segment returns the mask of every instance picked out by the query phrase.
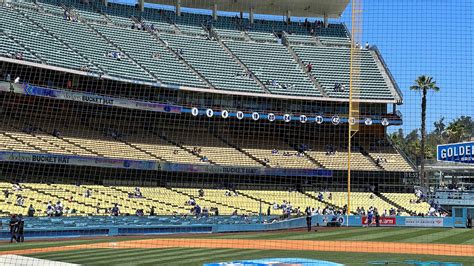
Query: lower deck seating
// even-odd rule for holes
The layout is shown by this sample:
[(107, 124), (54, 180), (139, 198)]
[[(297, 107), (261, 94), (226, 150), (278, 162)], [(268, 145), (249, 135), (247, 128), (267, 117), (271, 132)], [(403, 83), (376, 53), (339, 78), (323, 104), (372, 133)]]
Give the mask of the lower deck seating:
[[(2, 213), (19, 214), (26, 215), (30, 204), (36, 211), (34, 216), (46, 216), (48, 204), (55, 206), (59, 201), (63, 208), (63, 215), (68, 216), (103, 215), (110, 215), (110, 210), (116, 203), (122, 215), (128, 214), (135, 215), (138, 210), (143, 210), (144, 214), (148, 215), (153, 207), (155, 215), (191, 214), (192, 206), (187, 203), (192, 199), (203, 209), (208, 209), (210, 214), (214, 215), (216, 207), (220, 215), (242, 214), (251, 215), (257, 215), (262, 211), (265, 215), (269, 208), (272, 215), (281, 215), (283, 210), (273, 207), (277, 205), (291, 205), (293, 210), (303, 212), (306, 207), (323, 210), (326, 206), (325, 201), (340, 208), (347, 204), (347, 192), (323, 192), (323, 202), (317, 200), (318, 192), (307, 192), (308, 195), (295, 191), (242, 189), (232, 191), (224, 189), (202, 189), (202, 195), (199, 188), (182, 188), (144, 187), (138, 188), (142, 197), (134, 197), (137, 188), (132, 186), (113, 186), (81, 184), (27, 183), (14, 184), (5, 182), (0, 182)], [(375, 207), (381, 214), (388, 210), (397, 208), (374, 194), (366, 192), (352, 192), (351, 197), (351, 211), (356, 211), (357, 208), (363, 208), (367, 211), (369, 207)], [(416, 195), (404, 193), (383, 193), (383, 195), (410, 211), (418, 213), (427, 213), (430, 206), (426, 203), (409, 203), (416, 201)], [(22, 205), (18, 205), (17, 199), (20, 194), (23, 198)]]

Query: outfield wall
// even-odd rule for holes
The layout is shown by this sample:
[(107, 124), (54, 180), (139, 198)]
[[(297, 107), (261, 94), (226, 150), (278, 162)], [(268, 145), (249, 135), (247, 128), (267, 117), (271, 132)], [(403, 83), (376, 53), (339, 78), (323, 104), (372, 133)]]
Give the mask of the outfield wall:
[[(171, 224), (162, 220), (167, 218), (150, 219), (147, 217), (133, 217), (134, 220), (122, 220), (121, 222), (122, 217), (76, 217), (52, 218), (43, 217), (39, 218), (25, 218), (26, 227), (25, 232), (25, 238), (61, 238), (103, 236), (148, 235), (210, 233), (245, 232), (255, 232), (301, 228), (306, 227), (306, 218), (302, 217), (268, 223), (259, 223), (259, 218), (255, 217), (251, 220), (234, 220), (232, 223), (221, 219), (232, 219), (228, 217), (218, 218), (206, 223), (198, 220), (194, 221), (187, 220), (183, 221), (179, 224), (175, 221)], [(465, 224), (455, 223), (454, 217), (408, 217), (399, 216), (395, 217), (382, 217), (380, 226), (385, 227), (436, 227), (440, 228), (465, 227)], [(332, 216), (318, 215), (312, 217), (312, 222), (313, 226), (325, 227), (332, 222), (338, 222), (341, 226), (358, 227), (363, 226), (367, 224), (367, 218), (363, 216)], [(10, 234), (7, 219), (3, 219), (3, 226), (0, 232), (0, 239), (10, 239)], [(99, 222), (94, 219), (102, 219)], [(130, 217), (122, 219), (132, 219)], [(60, 220), (63, 224), (59, 225)], [(29, 226), (28, 223), (34, 223)]]

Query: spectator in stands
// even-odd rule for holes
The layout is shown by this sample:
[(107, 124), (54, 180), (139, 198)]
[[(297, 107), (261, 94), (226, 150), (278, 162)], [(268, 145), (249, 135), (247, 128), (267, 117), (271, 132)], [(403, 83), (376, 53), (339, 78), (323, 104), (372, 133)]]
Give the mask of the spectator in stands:
[(306, 207), (305, 212), (306, 217), (307, 231), (309, 232), (311, 231), (312, 221), (312, 211), (310, 207)]
[(142, 198), (143, 196), (143, 195), (139, 187), (136, 187), (134, 193), (134, 197), (137, 198)]
[(335, 82), (334, 89), (335, 92), (339, 92), (341, 88), (341, 84), (339, 82)]
[(96, 214), (100, 214), (100, 203), (98, 202), (96, 206)]
[(49, 201), (46, 208), (46, 214), (49, 216), (53, 216), (55, 212), (55, 210), (53, 204), (52, 205), (51, 201)]
[(312, 71), (313, 66), (312, 65), (310, 61), (307, 65), (306, 63), (306, 69), (308, 73), (311, 73)]
[(203, 189), (202, 188), (198, 190), (198, 193), (199, 197), (204, 197), (204, 193), (205, 194)]
[(267, 211), (267, 216), (270, 216), (271, 214), (271, 208), (272, 207), (268, 206)]
[(84, 193), (84, 197), (87, 198), (91, 197), (92, 195), (92, 191), (90, 189), (86, 189), (86, 191)]
[(55, 137), (60, 137), (61, 134), (59, 130), (57, 129), (53, 129), (52, 135)]
[(204, 156), (199, 160), (202, 162), (208, 162), (209, 161), (207, 157), (208, 156)]
[(214, 216), (219, 216), (219, 210), (216, 206), (214, 209)]
[(234, 210), (232, 214), (232, 216), (237, 216), (238, 215), (238, 211), (236, 210)]
[(15, 54), (15, 58), (18, 60), (23, 60), (24, 57), (22, 52), (18, 52)]
[(209, 215), (209, 211), (207, 207), (204, 207), (202, 210), (202, 216), (204, 217), (208, 217)]
[(470, 212), (471, 211), (468, 211), (467, 218), (467, 222), (466, 224), (467, 228), (472, 228), (472, 218)]
[(11, 75), (8, 73), (6, 73), (4, 77), (4, 79), (8, 82), (12, 81), (11, 80)]
[(30, 205), (27, 212), (27, 216), (30, 217), (34, 217), (34, 215), (36, 211), (32, 204), (30, 204)]
[(62, 216), (63, 214), (63, 206), (61, 202), (59, 200), (56, 204), (55, 209), (55, 215), (58, 216)]
[(120, 215), (120, 211), (119, 207), (117, 203), (115, 203), (111, 210), (111, 215), (114, 216), (118, 216)]
[(22, 207), (24, 203), (24, 199), (22, 195), (17, 195), (16, 204), (17, 206), (21, 206)]
[(380, 227), (380, 215), (377, 209), (375, 209), (375, 217), (376, 227)]
[(230, 191), (226, 190), (225, 195), (227, 197), (232, 196)]
[(136, 212), (136, 216), (139, 216), (140, 217), (144, 216), (144, 212), (143, 209), (137, 209)]
[(370, 49), (370, 47), (369, 42), (366, 42), (365, 47), (366, 49)]
[(323, 198), (323, 193), (321, 192), (319, 192), (318, 196), (318, 200), (321, 201), (322, 201), (324, 197)]
[(150, 214), (148, 215), (152, 216), (155, 216), (155, 208), (153, 205), (150, 209)]
[(152, 55), (152, 58), (156, 60), (160, 59), (160, 54), (158, 52), (154, 52)]
[(17, 232), (18, 220), (16, 215), (14, 214), (12, 214), (9, 224), (10, 234), (11, 234), (10, 243), (14, 243), (13, 242), (14, 239), (17, 243), (18, 241), (17, 236)]
[(194, 206), (196, 205), (196, 202), (194, 198), (192, 197), (191, 196), (187, 203), (187, 205)]
[(20, 78), (19, 75), (16, 79), (15, 77), (14, 83), (16, 84), (20, 83)]

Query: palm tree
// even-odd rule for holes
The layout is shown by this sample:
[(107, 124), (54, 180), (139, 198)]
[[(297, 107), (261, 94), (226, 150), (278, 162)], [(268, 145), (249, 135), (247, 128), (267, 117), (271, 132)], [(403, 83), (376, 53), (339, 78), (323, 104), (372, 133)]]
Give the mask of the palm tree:
[(427, 136), (426, 129), (426, 118), (427, 96), (428, 89), (436, 92), (440, 90), (433, 78), (425, 75), (420, 76), (414, 81), (414, 85), (410, 87), (411, 90), (422, 91), (421, 116), (421, 134), (420, 157), (420, 175), (421, 185), (429, 185), (425, 181), (424, 165), (425, 163), (425, 150), (426, 134)]

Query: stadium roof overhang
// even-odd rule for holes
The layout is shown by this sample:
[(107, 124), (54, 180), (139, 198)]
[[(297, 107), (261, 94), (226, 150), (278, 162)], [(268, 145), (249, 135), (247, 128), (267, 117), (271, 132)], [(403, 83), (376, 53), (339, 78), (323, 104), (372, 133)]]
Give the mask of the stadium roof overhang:
[[(339, 18), (348, 5), (349, 0), (179, 0), (181, 7), (212, 10), (216, 3), (218, 11), (239, 12), (247, 13), (252, 8), (256, 14), (279, 15), (285, 15), (287, 11), (290, 11), (291, 16), (302, 17), (324, 17), (325, 15), (330, 18)], [(144, 0), (149, 3), (175, 6), (178, 1), (176, 0)]]

